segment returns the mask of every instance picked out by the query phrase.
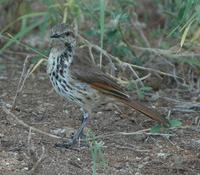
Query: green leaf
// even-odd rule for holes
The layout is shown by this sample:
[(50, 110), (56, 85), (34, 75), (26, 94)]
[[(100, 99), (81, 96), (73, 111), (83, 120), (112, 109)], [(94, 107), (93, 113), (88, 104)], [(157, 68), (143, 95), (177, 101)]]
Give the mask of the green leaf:
[(172, 119), (168, 122), (170, 123), (170, 127), (178, 127), (182, 125), (182, 122), (180, 120), (176, 119)]
[(144, 100), (145, 94), (145, 92), (147, 92), (151, 90), (152, 90), (152, 88), (148, 86), (143, 86), (145, 87), (142, 87), (138, 89), (137, 88), (137, 93), (140, 100)]
[(192, 23), (192, 21), (185, 29), (181, 38), (181, 44), (180, 42), (181, 47), (182, 47), (185, 41), (187, 35), (189, 31), (190, 27)]
[(156, 126), (151, 127), (150, 133), (160, 133), (161, 131), (161, 129), (165, 129), (166, 128), (162, 126), (159, 124), (154, 125)]
[[(168, 127), (162, 126), (159, 124), (157, 124), (151, 128), (150, 132), (153, 133), (159, 133), (167, 129)], [(178, 127), (182, 125), (182, 122), (180, 120), (176, 119), (171, 119), (170, 121), (169, 119), (170, 127), (169, 128), (171, 128)]]
[(148, 92), (152, 90), (152, 88), (148, 86), (143, 86), (145, 87), (141, 87), (140, 90), (144, 92)]
[(186, 6), (182, 6), (178, 13), (178, 20), (181, 21), (184, 17), (186, 9)]
[(26, 18), (32, 18), (37, 17), (44, 16), (48, 13), (44, 12), (32, 12), (34, 13), (29, 13), (25, 15), (19, 17), (18, 20), (19, 20)]
[(91, 130), (90, 129), (87, 133), (86, 138), (86, 142), (89, 146), (90, 153), (91, 153), (92, 160), (93, 166), (92, 164), (93, 175), (96, 174), (96, 171), (98, 167), (99, 164), (101, 169), (101, 167), (104, 168), (107, 164), (107, 162), (104, 155), (103, 148), (103, 144), (105, 144), (101, 141), (97, 141), (96, 137), (95, 136)]
[(132, 91), (136, 89), (136, 85), (134, 81), (129, 81), (129, 84), (128, 82), (126, 89), (127, 87), (127, 91)]

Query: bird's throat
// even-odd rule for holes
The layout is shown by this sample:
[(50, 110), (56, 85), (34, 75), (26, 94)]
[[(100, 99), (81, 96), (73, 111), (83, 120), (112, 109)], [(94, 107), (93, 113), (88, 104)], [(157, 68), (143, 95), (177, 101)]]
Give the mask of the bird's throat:
[(75, 46), (71, 43), (66, 42), (65, 44), (64, 42), (65, 46), (67, 52), (72, 54), (73, 55), (74, 54)]

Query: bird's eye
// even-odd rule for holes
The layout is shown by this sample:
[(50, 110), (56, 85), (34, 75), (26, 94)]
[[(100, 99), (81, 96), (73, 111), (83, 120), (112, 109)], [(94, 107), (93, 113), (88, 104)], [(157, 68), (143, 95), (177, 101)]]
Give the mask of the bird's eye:
[(68, 36), (70, 35), (70, 32), (66, 32), (65, 35)]

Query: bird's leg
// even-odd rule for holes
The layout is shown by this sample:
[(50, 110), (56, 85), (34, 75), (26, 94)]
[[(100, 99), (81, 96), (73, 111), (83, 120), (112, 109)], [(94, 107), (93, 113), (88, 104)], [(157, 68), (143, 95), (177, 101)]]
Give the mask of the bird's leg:
[(86, 126), (88, 121), (89, 115), (89, 113), (84, 111), (84, 109), (83, 108), (79, 109), (82, 111), (83, 115), (82, 114), (81, 126), (77, 132), (76, 135), (79, 131), (79, 137), (77, 138), (85, 138), (84, 129)]
[(83, 131), (85, 127), (87, 124), (89, 116), (88, 112), (85, 112), (81, 107), (81, 111), (83, 112), (82, 118), (82, 122), (80, 127), (76, 132), (71, 139), (62, 143), (57, 144), (54, 146), (63, 148), (69, 148), (76, 144), (78, 142), (79, 138), (84, 137), (84, 135)]

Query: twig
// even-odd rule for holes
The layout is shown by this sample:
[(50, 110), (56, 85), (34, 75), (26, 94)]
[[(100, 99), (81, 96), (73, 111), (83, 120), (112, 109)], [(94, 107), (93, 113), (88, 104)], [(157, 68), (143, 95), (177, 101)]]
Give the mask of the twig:
[[(119, 77), (117, 77), (110, 75), (110, 76), (118, 82), (120, 83), (118, 84), (126, 85), (130, 83), (130, 81), (123, 80)], [(148, 74), (143, 77), (140, 77), (140, 80), (136, 79), (138, 80), (135, 80), (136, 83), (144, 80), (151, 76), (151, 73)]]
[(175, 58), (186, 57), (190, 57), (195, 58), (193, 57), (198, 57), (200, 56), (200, 52), (195, 52), (197, 53), (191, 52), (187, 52), (187, 51), (180, 53), (179, 53), (176, 51), (171, 50), (167, 50), (155, 48), (147, 48), (134, 45), (131, 46), (134, 48), (142, 51), (146, 51), (152, 53), (156, 55), (161, 55), (165, 56), (169, 58)]
[(39, 60), (32, 69), (29, 74), (29, 76), (41, 65), (44, 61), (48, 61), (47, 60), (46, 58), (43, 58)]
[[(137, 79), (137, 81), (139, 81), (142, 87), (144, 87), (144, 85), (142, 81), (141, 80), (141, 79), (137, 74), (133, 68), (133, 67), (130, 66), (132, 65), (128, 65), (129, 68), (136, 77)], [(138, 89), (137, 82), (136, 84), (137, 89)]]
[(30, 175), (33, 175), (37, 169), (40, 165), (43, 160), (44, 160), (46, 156), (45, 155), (45, 148), (46, 147), (42, 146), (42, 153), (38, 160), (37, 161), (29, 172)]
[(143, 129), (145, 130), (141, 130), (134, 132), (129, 133), (121, 132), (117, 132), (108, 134), (100, 135), (95, 137), (96, 139), (100, 138), (113, 137), (111, 136), (122, 135), (138, 135), (146, 133), (148, 131), (150, 131), (150, 129)]
[(109, 147), (114, 147), (118, 149), (122, 149), (129, 150), (137, 152), (144, 152), (142, 153), (146, 152), (150, 152), (150, 150), (144, 150), (138, 149), (133, 145), (127, 144), (123, 145), (123, 146), (116, 143), (112, 143), (114, 144), (109, 145)]
[(31, 65), (27, 71), (27, 65), (29, 56), (28, 58), (28, 55), (25, 59), (23, 66), (23, 68), (19, 81), (16, 92), (12, 105), (11, 109), (12, 111), (15, 107), (16, 102), (17, 98), (22, 91), (26, 80), (28, 77), (29, 72), (31, 68)]
[(175, 134), (171, 134), (157, 133), (151, 133), (147, 131), (150, 131), (150, 128), (142, 130), (141, 130), (134, 132), (118, 132), (102, 135), (100, 135), (95, 137), (96, 139), (109, 137), (121, 135), (127, 136), (132, 135), (139, 135), (144, 134), (150, 136), (161, 136), (166, 137), (175, 136)]
[[(165, 136), (163, 137), (176, 136), (174, 134), (170, 134), (156, 133), (151, 133), (147, 132), (149, 133), (143, 132), (132, 132), (128, 133), (124, 132), (118, 132), (117, 134), (123, 135), (127, 136), (125, 135), (137, 135), (142, 134), (156, 136)], [(145, 129), (149, 131), (151, 129)]]
[(182, 78), (173, 74), (168, 73), (158, 70), (151, 68), (144, 67), (142, 66), (135, 65), (128, 63), (124, 62), (121, 64), (126, 64), (131, 66), (135, 68), (137, 68), (141, 70), (144, 70), (157, 73), (161, 75), (169, 76), (170, 77), (182, 79)]
[(95, 61), (92, 51), (92, 47), (89, 47), (89, 53), (92, 60), (95, 65)]
[(61, 137), (48, 133), (38, 129), (32, 126), (31, 126), (19, 119), (18, 118), (18, 117), (14, 115), (16, 114), (14, 114), (4, 106), (2, 106), (3, 111), (10, 117), (12, 117), (12, 119), (13, 119), (19, 124), (29, 129), (30, 130), (31, 128), (31, 130), (41, 134), (44, 135), (48, 136), (49, 137), (57, 139), (61, 139)]

